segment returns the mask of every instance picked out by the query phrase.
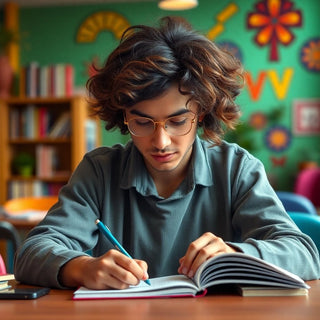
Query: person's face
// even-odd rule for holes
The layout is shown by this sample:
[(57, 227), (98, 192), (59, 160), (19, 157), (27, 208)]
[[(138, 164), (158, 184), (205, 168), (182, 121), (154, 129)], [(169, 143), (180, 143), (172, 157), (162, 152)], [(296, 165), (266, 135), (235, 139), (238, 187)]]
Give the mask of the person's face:
[[(141, 137), (131, 133), (131, 137), (135, 145), (143, 156), (147, 167), (149, 171), (152, 175), (162, 172), (167, 172), (179, 174), (185, 170), (192, 152), (192, 147), (196, 136), (198, 116), (197, 115), (197, 106), (191, 102), (187, 108), (186, 104), (189, 96), (182, 95), (178, 90), (178, 86), (172, 86), (169, 90), (159, 97), (152, 99), (139, 102), (125, 112), (126, 121), (138, 117), (146, 117), (156, 121), (165, 121), (168, 117), (178, 116), (178, 118), (174, 118), (173, 127), (176, 125), (175, 119), (180, 120), (179, 116), (183, 119), (187, 117), (195, 120), (192, 124), (189, 121), (191, 129), (186, 135), (175, 135), (168, 133), (165, 129), (163, 124), (156, 124), (155, 129), (150, 135)], [(138, 122), (138, 126), (143, 126), (145, 122)]]

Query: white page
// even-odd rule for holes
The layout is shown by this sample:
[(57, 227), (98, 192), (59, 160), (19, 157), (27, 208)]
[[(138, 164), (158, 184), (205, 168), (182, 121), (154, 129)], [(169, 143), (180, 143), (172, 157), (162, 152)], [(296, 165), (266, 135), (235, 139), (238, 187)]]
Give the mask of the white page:
[(186, 294), (188, 293), (195, 294), (198, 290), (192, 280), (182, 275), (173, 275), (173, 276), (153, 278), (149, 279), (151, 284), (150, 286), (142, 281), (136, 286), (132, 286), (127, 289), (119, 290), (111, 289), (113, 290), (94, 290), (88, 289), (84, 287), (80, 287), (75, 293), (76, 296), (81, 298), (83, 296), (95, 298), (104, 297), (110, 297), (141, 296), (151, 296), (171, 294)]

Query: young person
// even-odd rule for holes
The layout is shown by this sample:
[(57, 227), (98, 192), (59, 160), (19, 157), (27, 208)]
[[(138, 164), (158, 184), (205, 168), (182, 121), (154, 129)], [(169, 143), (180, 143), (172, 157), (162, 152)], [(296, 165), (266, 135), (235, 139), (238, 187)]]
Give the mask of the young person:
[[(179, 273), (192, 277), (202, 262), (215, 255), (238, 251), (258, 257), (282, 267), (308, 280), (318, 278), (320, 274), (319, 254), (312, 240), (298, 229), (287, 214), (268, 181), (262, 163), (237, 145), (222, 141), (224, 129), (235, 126), (241, 112), (235, 101), (243, 85), (242, 67), (238, 61), (180, 19), (164, 17), (158, 27), (134, 26), (126, 30), (118, 47), (111, 53), (103, 67), (89, 80), (87, 85), (93, 108), (106, 124), (106, 129), (119, 128), (123, 134), (130, 133), (131, 141), (125, 146), (102, 147), (86, 154), (66, 186), (61, 189), (58, 203), (53, 206), (43, 221), (33, 229), (16, 255), (15, 268), (16, 279), (31, 284), (62, 288), (84, 285), (90, 288), (125, 288), (147, 278)], [(106, 238), (99, 232), (95, 223), (97, 218), (109, 227), (117, 239), (134, 258), (129, 258), (113, 248)], [(197, 135), (201, 130), (204, 140)]]

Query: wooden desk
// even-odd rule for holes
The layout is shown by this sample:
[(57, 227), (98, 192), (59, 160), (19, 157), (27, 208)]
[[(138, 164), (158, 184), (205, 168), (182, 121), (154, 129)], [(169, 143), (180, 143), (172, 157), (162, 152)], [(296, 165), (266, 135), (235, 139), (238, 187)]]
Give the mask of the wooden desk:
[(51, 290), (50, 294), (35, 300), (0, 300), (0, 312), (2, 320), (32, 320), (36, 319), (47, 320), (70, 320), (75, 319), (96, 320), (100, 319), (107, 320), (125, 320), (140, 319), (147, 320), (151, 319), (166, 320), (174, 319), (179, 320), (212, 320), (216, 319), (223, 320), (271, 320), (300, 320), (318, 320), (320, 316), (320, 280), (309, 282), (311, 288), (308, 296), (290, 297), (244, 297), (233, 295), (212, 295), (200, 298), (147, 299), (71, 301), (73, 291)]

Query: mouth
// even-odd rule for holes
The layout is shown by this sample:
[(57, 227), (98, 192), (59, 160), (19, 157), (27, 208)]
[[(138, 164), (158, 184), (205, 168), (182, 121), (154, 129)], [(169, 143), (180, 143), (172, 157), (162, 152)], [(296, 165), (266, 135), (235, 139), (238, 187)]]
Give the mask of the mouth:
[(171, 161), (173, 158), (175, 153), (167, 153), (165, 154), (159, 153), (155, 154), (151, 154), (151, 156), (155, 161), (163, 163)]

